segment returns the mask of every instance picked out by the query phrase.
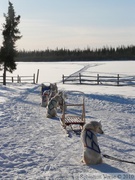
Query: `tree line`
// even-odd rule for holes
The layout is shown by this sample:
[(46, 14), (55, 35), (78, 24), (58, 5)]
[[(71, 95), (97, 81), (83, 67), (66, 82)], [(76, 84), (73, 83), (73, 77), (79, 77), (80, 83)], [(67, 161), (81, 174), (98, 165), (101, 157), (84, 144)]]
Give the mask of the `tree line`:
[(133, 45), (129, 46), (120, 46), (115, 48), (106, 46), (102, 48), (96, 49), (91, 49), (89, 48), (81, 50), (82, 49), (77, 49), (71, 50), (63, 48), (54, 50), (51, 49), (41, 50), (25, 51), (27, 50), (18, 51), (16, 61), (30, 62), (47, 61), (51, 62), (56, 61), (85, 61), (104, 60), (135, 60), (135, 46)]
[(6, 72), (8, 71), (12, 73), (16, 68), (16, 62), (20, 61), (27, 62), (38, 62), (43, 61), (43, 62), (47, 61), (51, 62), (56, 61), (84, 61), (105, 60), (135, 60), (135, 47), (134, 45), (128, 46), (120, 46), (115, 48), (111, 47), (105, 46), (102, 48), (96, 49), (98, 48), (94, 49), (87, 48), (82, 50), (78, 48), (78, 49), (71, 50), (63, 48), (59, 49), (58, 47), (56, 50), (49, 49), (43, 50), (25, 51), (27, 50), (19, 51), (17, 51), (16, 46), (16, 41), (22, 38), (19, 31), (18, 26), (20, 22), (20, 15), (16, 16), (16, 13), (15, 13), (13, 4), (9, 1), (8, 0), (9, 5), (7, 14), (4, 13), (5, 23), (3, 24), (3, 28), (2, 32), (3, 38), (2, 46), (0, 48), (0, 70), (3, 70), (3, 84), (6, 85)]

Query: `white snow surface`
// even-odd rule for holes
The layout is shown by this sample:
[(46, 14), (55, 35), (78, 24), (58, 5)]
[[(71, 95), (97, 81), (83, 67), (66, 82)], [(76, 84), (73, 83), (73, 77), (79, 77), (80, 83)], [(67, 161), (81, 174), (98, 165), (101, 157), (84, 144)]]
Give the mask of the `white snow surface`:
[[(105, 135), (98, 135), (98, 140), (100, 148), (103, 154), (107, 154), (124, 160), (135, 162), (135, 86), (118, 86), (88, 85), (62, 84), (62, 74), (68, 75), (80, 73), (118, 74), (131, 75), (135, 75), (135, 61), (126, 61), (116, 62), (90, 62), (42, 63), (18, 63), (18, 67), (14, 74), (24, 75), (24, 69), (26, 75), (30, 75), (38, 69), (40, 70), (39, 77), (39, 84), (33, 84), (26, 83), (20, 84), (7, 84), (6, 86), (0, 85), (0, 167), (0, 179), (4, 180), (9, 179), (17, 179), (21, 180), (30, 179), (34, 180), (39, 179), (58, 180), (66, 180), (93, 179), (91, 175), (96, 175), (97, 179), (105, 179), (106, 176), (116, 179), (121, 179), (119, 178), (114, 178), (112, 173), (126, 173), (128, 180), (131, 173), (135, 173), (135, 164), (127, 163), (106, 159), (104, 159), (104, 164), (87, 166), (81, 163), (81, 159), (83, 151), (81, 140), (79, 135), (71, 132), (71, 137), (67, 137), (60, 124), (60, 120), (46, 118), (46, 109), (41, 106), (41, 98), (40, 89), (41, 83), (52, 82), (56, 82), (59, 90), (70, 91), (83, 91), (85, 94), (86, 124), (92, 120), (101, 121)], [(58, 116), (62, 115), (59, 111)], [(135, 176), (131, 178), (135, 180)]]

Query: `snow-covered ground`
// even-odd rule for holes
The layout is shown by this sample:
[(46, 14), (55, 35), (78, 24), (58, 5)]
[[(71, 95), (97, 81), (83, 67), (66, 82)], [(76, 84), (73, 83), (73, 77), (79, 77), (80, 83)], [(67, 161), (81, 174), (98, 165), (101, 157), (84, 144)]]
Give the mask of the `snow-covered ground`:
[(20, 179), (18, 180), (29, 179), (35, 180), (37, 179), (60, 180), (105, 179), (135, 179), (135, 165), (133, 164), (104, 159), (104, 164), (89, 166), (84, 165), (80, 162), (83, 148), (81, 143), (80, 136), (73, 133), (71, 137), (66, 137), (64, 132), (60, 124), (59, 120), (46, 118), (46, 108), (41, 107), (40, 84), (43, 82), (57, 82), (58, 89), (67, 91), (78, 90), (85, 92), (86, 122), (93, 120), (101, 120), (105, 135), (98, 135), (98, 139), (101, 150), (103, 154), (107, 154), (122, 159), (135, 162), (135, 86), (119, 86), (85, 85), (76, 85), (62, 84), (62, 74), (69, 75), (79, 73), (79, 72), (84, 73), (114, 74), (133, 75), (135, 74), (135, 61), (121, 62), (76, 62), (56, 63), (18, 63), (18, 68), (14, 73), (14, 75), (30, 75), (40, 69), (39, 79), (39, 83), (35, 85), (26, 83), (22, 84), (7, 84), (7, 86), (0, 85), (0, 152), (0, 179), (4, 180), (9, 179)]

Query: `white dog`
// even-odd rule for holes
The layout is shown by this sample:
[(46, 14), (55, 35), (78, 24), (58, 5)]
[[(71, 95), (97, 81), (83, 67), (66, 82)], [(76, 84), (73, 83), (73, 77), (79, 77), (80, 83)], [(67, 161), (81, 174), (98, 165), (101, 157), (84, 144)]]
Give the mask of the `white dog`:
[(52, 98), (51, 99), (48, 104), (47, 109), (47, 117), (50, 118), (58, 116), (57, 115), (57, 108), (59, 104), (60, 100), (61, 102), (61, 96), (60, 98), (59, 94), (57, 94)]
[(82, 130), (81, 134), (81, 138), (84, 148), (83, 157), (82, 162), (88, 165), (93, 164), (98, 164), (102, 163), (101, 151), (100, 150), (98, 143), (96, 134), (99, 133), (99, 134), (103, 134), (104, 132), (103, 133), (101, 122), (94, 121), (90, 121), (92, 122), (85, 124)]

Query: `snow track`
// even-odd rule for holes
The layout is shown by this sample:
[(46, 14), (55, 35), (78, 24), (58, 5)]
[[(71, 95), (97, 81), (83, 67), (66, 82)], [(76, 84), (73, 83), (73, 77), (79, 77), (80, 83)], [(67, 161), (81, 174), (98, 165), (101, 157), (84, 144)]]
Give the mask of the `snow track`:
[(91, 67), (90, 66), (89, 64), (85, 64), (84, 67), (77, 71), (69, 75), (65, 80), (69, 79), (73, 76), (78, 76), (79, 73), (82, 73)]

